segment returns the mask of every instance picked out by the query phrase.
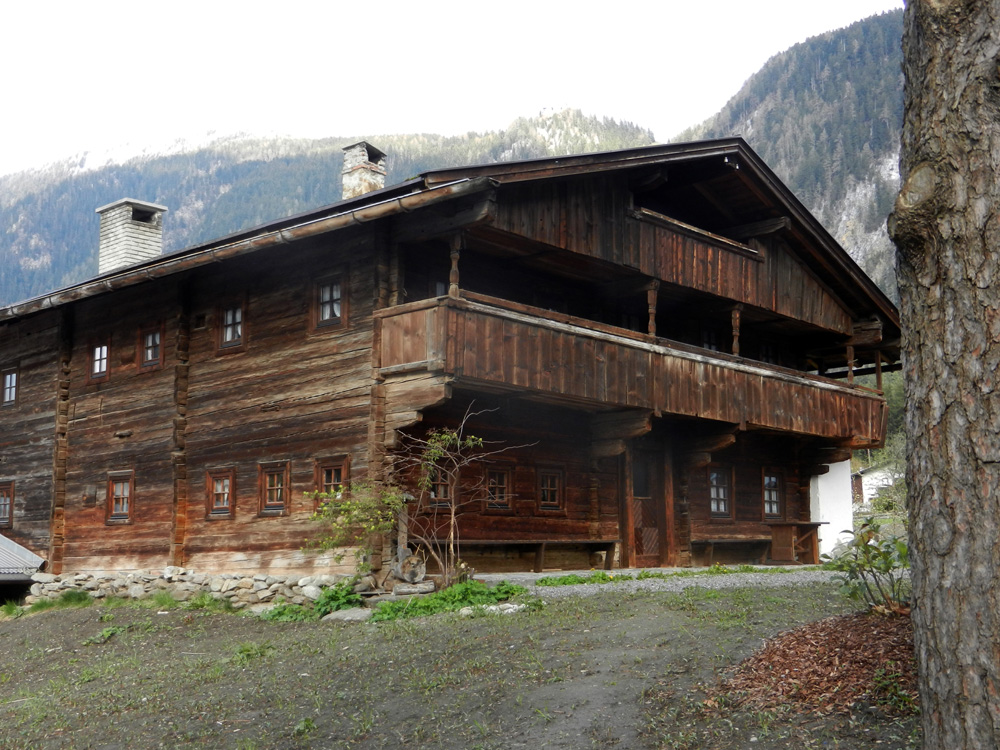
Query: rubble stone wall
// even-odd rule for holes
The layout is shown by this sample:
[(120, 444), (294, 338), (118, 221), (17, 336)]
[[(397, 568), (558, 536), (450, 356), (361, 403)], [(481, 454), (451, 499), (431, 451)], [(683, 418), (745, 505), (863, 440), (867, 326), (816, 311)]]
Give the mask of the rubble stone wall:
[(250, 605), (273, 602), (279, 598), (293, 604), (308, 604), (319, 598), (323, 587), (332, 586), (353, 576), (345, 575), (288, 576), (227, 574), (207, 574), (169, 565), (160, 572), (154, 571), (122, 573), (86, 573), (59, 575), (36, 573), (26, 603), (30, 604), (43, 599), (58, 599), (64, 592), (75, 589), (87, 592), (96, 599), (114, 596), (136, 599), (147, 598), (160, 591), (166, 592), (179, 601), (189, 600), (204, 592), (217, 599), (229, 599), (234, 609), (241, 609)]

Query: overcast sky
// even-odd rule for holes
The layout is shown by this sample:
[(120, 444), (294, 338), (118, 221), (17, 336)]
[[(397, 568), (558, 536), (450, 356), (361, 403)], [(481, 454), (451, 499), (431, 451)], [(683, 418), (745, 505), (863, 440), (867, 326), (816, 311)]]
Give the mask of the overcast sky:
[(173, 0), (163, 3), (36, 0), (5, 3), (0, 11), (0, 59), (5, 97), (0, 127), (0, 175), (82, 153), (126, 155), (161, 149), (177, 139), (205, 140), (207, 132), (370, 137), (385, 133), (429, 132), (447, 134), (502, 129), (515, 118), (570, 107), (647, 127), (662, 141), (715, 113), (768, 58), (807, 38), (902, 5), (902, 0), (683, 0), (587, 2), (441, 0), (341, 2), (334, 0)]

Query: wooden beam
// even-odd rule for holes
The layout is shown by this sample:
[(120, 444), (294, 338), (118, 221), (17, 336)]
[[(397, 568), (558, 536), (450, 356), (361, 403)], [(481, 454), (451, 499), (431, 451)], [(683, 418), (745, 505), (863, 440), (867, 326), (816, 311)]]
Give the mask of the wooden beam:
[(748, 239), (767, 235), (789, 229), (791, 225), (789, 217), (780, 217), (775, 219), (770, 219), (738, 225), (725, 229), (723, 234), (733, 239), (743, 241)]
[(883, 339), (883, 334), (882, 321), (877, 318), (866, 320), (853, 323), (853, 333), (847, 344), (860, 348), (864, 348), (876, 346), (882, 343)]

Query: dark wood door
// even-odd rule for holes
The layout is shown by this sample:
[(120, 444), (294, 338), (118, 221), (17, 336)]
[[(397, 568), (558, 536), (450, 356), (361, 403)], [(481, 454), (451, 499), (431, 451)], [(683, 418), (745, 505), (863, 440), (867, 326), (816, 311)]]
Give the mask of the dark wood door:
[(665, 544), (665, 522), (663, 488), (663, 455), (660, 451), (634, 450), (631, 456), (630, 467), (631, 475), (629, 484), (630, 494), (631, 525), (629, 542), (634, 555), (634, 565), (640, 567), (655, 567), (662, 564)]

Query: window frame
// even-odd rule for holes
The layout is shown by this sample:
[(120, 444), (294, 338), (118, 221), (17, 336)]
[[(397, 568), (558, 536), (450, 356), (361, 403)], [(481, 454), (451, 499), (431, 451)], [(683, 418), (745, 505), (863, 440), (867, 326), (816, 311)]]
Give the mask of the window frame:
[[(223, 468), (210, 469), (206, 471), (206, 520), (225, 520), (234, 518), (236, 502), (236, 471), (234, 467), (221, 467)], [(228, 480), (229, 484), (226, 491), (228, 502), (226, 506), (222, 509), (216, 506), (215, 501), (216, 495), (215, 482), (221, 480)]]
[[(350, 307), (348, 283), (349, 277), (347, 269), (342, 269), (315, 280), (310, 287), (310, 317), (311, 327), (314, 332), (337, 330), (342, 330), (348, 327)], [(323, 290), (334, 285), (339, 285), (340, 291), (340, 312), (338, 316), (325, 318), (321, 315), (324, 302), (322, 298)]]
[[(139, 328), (137, 347), (137, 359), (140, 371), (150, 371), (162, 368), (165, 357), (165, 325), (162, 322)], [(147, 359), (147, 348), (146, 341), (147, 337), (154, 334), (158, 337), (156, 347), (157, 357)]]
[(318, 510), (324, 501), (317, 496), (325, 492), (325, 472), (339, 470), (341, 474), (339, 497), (334, 498), (339, 500), (348, 493), (350, 478), (350, 455), (316, 459), (314, 468), (315, 510)]
[[(12, 407), (17, 405), (20, 393), (21, 380), (18, 366), (11, 367), (0, 369), (0, 407)], [(8, 386), (10, 376), (13, 379)]]
[[(541, 514), (564, 514), (566, 510), (566, 493), (565, 470), (561, 467), (539, 467), (537, 471), (536, 484), (536, 513)], [(557, 497), (555, 503), (546, 503), (543, 499), (545, 494), (554, 490)], [(546, 479), (554, 479), (556, 483), (555, 487), (546, 487)]]
[[(514, 494), (513, 490), (514, 484), (514, 467), (509, 465), (497, 464), (486, 466), (484, 473), (484, 486), (486, 493), (483, 502), (483, 511), (492, 514), (509, 514), (514, 512)], [(493, 475), (503, 476), (504, 497), (501, 503), (493, 499), (494, 491)]]
[(8, 529), (12, 528), (13, 524), (15, 501), (15, 482), (13, 480), (5, 482), (0, 482), (0, 529)]
[[(110, 337), (102, 339), (97, 339), (91, 340), (88, 346), (87, 371), (87, 382), (90, 383), (108, 382), (110, 375), (110, 358), (111, 352), (110, 341)], [(97, 350), (102, 348), (104, 349), (104, 354), (103, 359), (104, 367), (101, 372), (95, 374), (94, 367), (95, 363), (99, 361), (97, 357)]]
[[(706, 467), (706, 480), (708, 491), (708, 509), (713, 520), (733, 520), (735, 507), (734, 488), (734, 477), (733, 466), (729, 464), (713, 462)], [(725, 511), (718, 511), (713, 508), (713, 503), (720, 498), (715, 497), (714, 489), (723, 486), (713, 483), (713, 473), (720, 473), (726, 477), (726, 481)]]
[[(106, 501), (106, 516), (105, 521), (106, 525), (125, 525), (133, 523), (135, 516), (135, 481), (134, 470), (110, 471), (107, 476)], [(117, 497), (115, 485), (124, 485), (128, 489), (125, 495), (126, 501), (126, 508), (124, 513), (120, 512), (116, 513), (114, 509), (115, 501)]]
[[(452, 500), (446, 474), (440, 469), (436, 467), (431, 470), (429, 478), (429, 486), (423, 493), (422, 509), (426, 512), (434, 512), (452, 508)], [(445, 488), (443, 493), (438, 488)]]
[[(775, 467), (763, 467), (761, 470), (761, 484), (762, 516), (765, 521), (775, 521), (784, 520), (786, 514), (785, 499), (785, 478), (783, 469)], [(776, 493), (778, 508), (777, 513), (769, 513), (767, 509), (768, 507), (768, 493), (767, 480), (769, 476), (773, 476), (777, 481), (777, 487), (772, 490)]]
[[(290, 464), (286, 461), (258, 463), (258, 516), (263, 517), (274, 517), (287, 515), (289, 512), (291, 496), (290, 475)], [(280, 488), (282, 499), (280, 503), (269, 502), (269, 491)], [(273, 476), (281, 478), (282, 483), (280, 487), (269, 486), (268, 479)]]
[[(247, 308), (246, 299), (234, 300), (229, 303), (219, 305), (217, 312), (217, 330), (216, 334), (217, 342), (217, 353), (222, 354), (240, 352), (246, 350), (247, 332)], [(225, 341), (226, 329), (236, 323), (226, 323), (226, 314), (232, 311), (239, 311), (240, 318), (238, 322), (240, 329), (240, 336), (230, 341)]]

